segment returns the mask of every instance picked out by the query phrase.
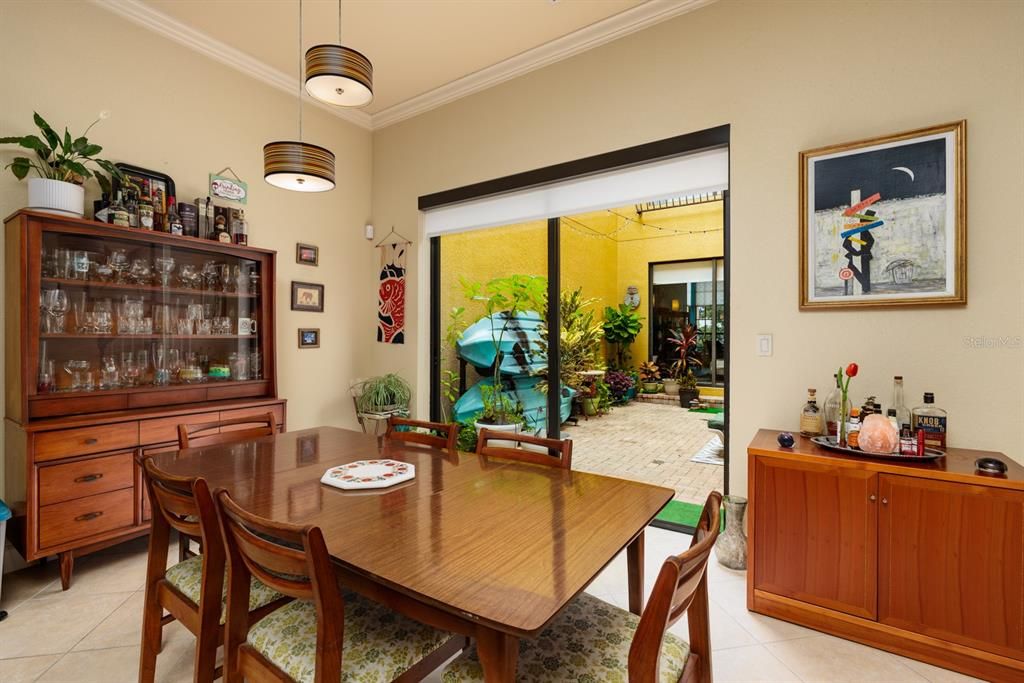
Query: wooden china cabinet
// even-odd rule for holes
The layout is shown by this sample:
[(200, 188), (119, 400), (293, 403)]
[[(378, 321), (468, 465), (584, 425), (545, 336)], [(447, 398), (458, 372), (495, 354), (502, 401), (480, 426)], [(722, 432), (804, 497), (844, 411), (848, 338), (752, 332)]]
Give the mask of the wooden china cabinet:
[[(749, 485), (747, 605), (748, 609), (992, 681), (1024, 681), (1024, 468), (1002, 453), (948, 448), (945, 457), (935, 461), (915, 462), (850, 457), (828, 451), (799, 436), (791, 449), (777, 445), (778, 432), (761, 429), (748, 448)], [(989, 475), (975, 470), (976, 459), (996, 456), (1008, 465), (1006, 474)]]
[(176, 426), (273, 411), (283, 431), (287, 405), (277, 397), (274, 345), (274, 252), (24, 210), (11, 215), (5, 222), (5, 501), (16, 511), (8, 536), (28, 562), (59, 554), (63, 588), (70, 586), (74, 557), (147, 533), (151, 516), (137, 459), (141, 455), (176, 448)]

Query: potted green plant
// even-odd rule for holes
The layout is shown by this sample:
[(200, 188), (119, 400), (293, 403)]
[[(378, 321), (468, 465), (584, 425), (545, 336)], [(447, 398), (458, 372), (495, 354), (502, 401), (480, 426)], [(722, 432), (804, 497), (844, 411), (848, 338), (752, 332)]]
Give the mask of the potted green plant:
[(659, 384), (660, 374), (660, 368), (654, 363), (649, 361), (641, 364), (639, 370), (639, 374), (644, 393), (657, 393)]
[(673, 346), (677, 356), (671, 367), (671, 373), (679, 382), (678, 393), (681, 407), (689, 407), (691, 402), (699, 397), (699, 392), (696, 379), (692, 371), (691, 367), (698, 367), (703, 364), (696, 353), (697, 343), (699, 333), (696, 327), (687, 322), (678, 330), (671, 330), (671, 336), (668, 340)]
[(630, 307), (621, 303), (618, 308), (606, 307), (603, 328), (605, 339), (615, 347), (615, 368), (624, 369), (629, 360), (629, 347), (635, 340), (642, 328), (642, 318)]
[[(90, 142), (86, 136), (94, 125), (105, 118), (105, 114), (91, 124), (81, 136), (73, 138), (66, 127), (61, 137), (38, 113), (34, 113), (34, 121), (41, 135), (30, 134), (21, 136), (0, 137), (0, 144), (16, 144), (31, 152), (33, 156), (17, 156), (7, 165), (18, 180), (25, 179), (31, 171), (38, 175), (28, 180), (28, 209), (79, 217), (84, 217), (84, 190), (82, 185), (87, 178), (95, 177), (104, 193), (111, 193), (111, 180), (104, 172), (112, 177), (122, 178), (121, 173), (112, 163), (96, 156), (102, 151), (102, 147)], [(91, 171), (86, 164), (91, 164), (95, 167)]]
[(495, 355), (490, 385), (480, 384), (483, 413), (475, 423), (477, 430), (484, 428), (500, 431), (519, 432), (524, 421), (522, 405), (505, 393), (501, 371), (502, 359), (502, 345), (518, 317), (529, 312), (543, 311), (546, 305), (547, 281), (542, 276), (516, 275), (494, 279), (484, 284), (463, 281), (464, 293), (468, 299), (482, 303), (486, 316), (491, 322), (491, 339)]
[(358, 392), (357, 405), (360, 412), (385, 414), (408, 410), (412, 394), (411, 388), (407, 381), (397, 374), (391, 373), (377, 377), (371, 378), (362, 382)]

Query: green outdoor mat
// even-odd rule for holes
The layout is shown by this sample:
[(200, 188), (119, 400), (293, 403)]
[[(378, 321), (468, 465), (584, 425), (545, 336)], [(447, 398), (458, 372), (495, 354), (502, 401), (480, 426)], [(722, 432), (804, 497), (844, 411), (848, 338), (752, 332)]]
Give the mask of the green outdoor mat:
[(709, 407), (705, 408), (693, 408), (689, 409), (689, 412), (701, 413), (716, 414), (724, 413), (724, 409), (719, 407)]
[[(692, 528), (695, 528), (700, 518), (703, 509), (703, 505), (700, 505), (673, 500), (668, 503), (656, 517), (656, 520), (680, 525)], [(721, 528), (724, 529), (725, 523), (725, 510), (721, 510)]]

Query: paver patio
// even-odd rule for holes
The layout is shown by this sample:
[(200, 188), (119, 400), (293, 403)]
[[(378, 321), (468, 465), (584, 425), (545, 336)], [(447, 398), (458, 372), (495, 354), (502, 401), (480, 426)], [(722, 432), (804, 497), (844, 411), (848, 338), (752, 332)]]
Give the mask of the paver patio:
[(724, 466), (695, 463), (690, 460), (714, 436), (707, 428), (707, 420), (715, 415), (690, 412), (677, 406), (635, 402), (615, 407), (606, 415), (585, 420), (581, 416), (579, 426), (565, 426), (562, 430), (573, 438), (573, 469), (644, 481), (676, 489), (676, 500), (701, 504), (712, 489), (723, 491)]

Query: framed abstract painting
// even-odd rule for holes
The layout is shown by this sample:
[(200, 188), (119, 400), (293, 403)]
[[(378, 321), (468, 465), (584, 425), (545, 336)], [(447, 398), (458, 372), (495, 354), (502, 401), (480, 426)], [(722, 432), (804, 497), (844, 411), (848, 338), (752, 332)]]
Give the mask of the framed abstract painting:
[(800, 152), (800, 309), (897, 306), (935, 304), (965, 304), (967, 299), (966, 242), (966, 120), (888, 136)]

